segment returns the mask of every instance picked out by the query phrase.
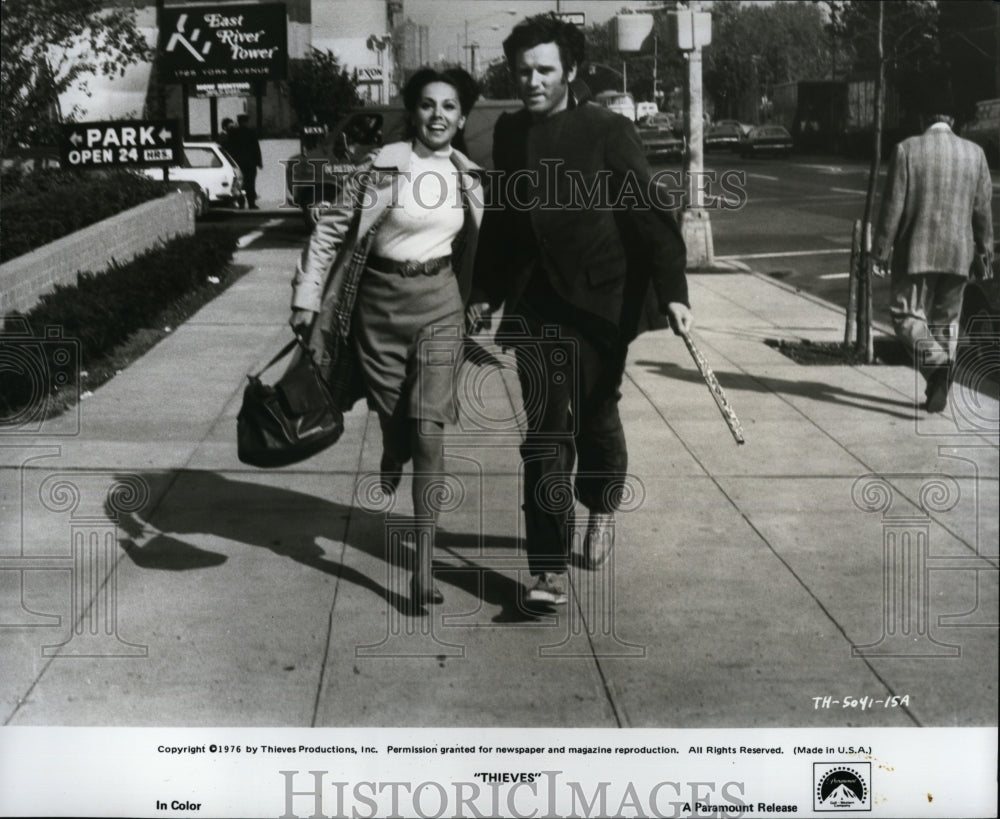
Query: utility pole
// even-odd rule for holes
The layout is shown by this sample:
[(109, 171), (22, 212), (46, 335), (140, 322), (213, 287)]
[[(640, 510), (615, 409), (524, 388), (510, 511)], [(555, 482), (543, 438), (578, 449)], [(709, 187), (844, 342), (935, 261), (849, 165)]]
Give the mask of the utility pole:
[(654, 104), (659, 105), (659, 99), (657, 91), (657, 63), (658, 59), (657, 48), (657, 38), (655, 29), (652, 34), (653, 40), (653, 54), (652, 77), (652, 86), (653, 90), (652, 95)]
[[(703, 124), (702, 49), (706, 36), (710, 42), (710, 16), (702, 12), (700, 0), (692, 0), (689, 11), (678, 13), (678, 29), (681, 48), (686, 49), (688, 61), (686, 104), (687, 153), (685, 164), (685, 176), (687, 181), (688, 203), (681, 213), (681, 226), (687, 249), (688, 266), (712, 265), (714, 259), (714, 249), (709, 215), (705, 207), (703, 142)], [(708, 17), (708, 29), (707, 36), (700, 28), (699, 23), (704, 22), (704, 17)]]

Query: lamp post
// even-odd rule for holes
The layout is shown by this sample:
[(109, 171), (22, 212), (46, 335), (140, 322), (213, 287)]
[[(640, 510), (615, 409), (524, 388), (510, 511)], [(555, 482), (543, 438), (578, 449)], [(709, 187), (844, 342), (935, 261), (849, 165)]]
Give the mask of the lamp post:
[(681, 226), (686, 245), (689, 266), (710, 265), (715, 261), (711, 226), (708, 212), (705, 208), (703, 136), (704, 120), (703, 111), (702, 62), (702, 47), (711, 42), (711, 15), (701, 11), (701, 0), (691, 0), (688, 10), (676, 12), (673, 18), (677, 45), (686, 53), (688, 64), (686, 88), (686, 128), (688, 136), (688, 149), (685, 164), (688, 194), (688, 203), (681, 213)]
[[(476, 50), (480, 48), (479, 42), (469, 42), (469, 29), (470, 23), (475, 24), (486, 20), (499, 14), (514, 16), (518, 13), (515, 9), (508, 9), (499, 11), (477, 18), (471, 20), (467, 18), (464, 21), (464, 49), (468, 55), (467, 62), (467, 69), (474, 78), (477, 72), (476, 59)], [(490, 29), (496, 31), (503, 27), (499, 24), (494, 24), (489, 26)]]
[[(690, 0), (689, 8), (670, 12), (668, 18), (671, 28), (671, 44), (685, 52), (688, 63), (686, 106), (686, 128), (688, 147), (685, 163), (688, 195), (687, 204), (681, 214), (681, 225), (687, 248), (688, 265), (712, 264), (714, 255), (710, 223), (705, 206), (703, 152), (702, 47), (711, 43), (711, 14), (701, 11), (701, 0)], [(639, 52), (644, 42), (653, 30), (653, 16), (647, 12), (665, 9), (665, 6), (644, 8), (643, 13), (621, 13), (614, 18), (614, 31), (619, 52)]]

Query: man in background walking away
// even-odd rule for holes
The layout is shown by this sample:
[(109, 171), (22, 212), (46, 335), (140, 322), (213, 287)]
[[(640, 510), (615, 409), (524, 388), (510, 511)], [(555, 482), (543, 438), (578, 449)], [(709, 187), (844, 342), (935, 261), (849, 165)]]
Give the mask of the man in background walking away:
[(607, 559), (614, 540), (614, 512), (620, 505), (627, 468), (626, 442), (618, 407), (628, 345), (637, 333), (651, 287), (661, 314), (666, 314), (675, 331), (692, 325), (685, 272), (686, 249), (674, 216), (651, 200), (651, 172), (633, 123), (608, 109), (579, 100), (572, 85), (585, 56), (584, 34), (573, 24), (544, 13), (518, 23), (504, 43), (504, 52), (525, 108), (499, 118), (494, 129), (493, 158), (497, 172), (497, 202), (484, 215), (476, 262), (476, 283), (488, 301), (470, 307), (470, 326), (476, 326), (478, 308), (485, 317), (503, 302), (507, 330), (499, 329), (500, 342), (514, 348), (528, 428), (521, 450), (524, 467), (524, 512), (528, 566), (534, 581), (527, 594), (528, 603), (565, 604), (573, 493), (590, 512), (584, 543), (585, 565), (594, 569)]
[(240, 113), (237, 117), (237, 126), (230, 131), (226, 147), (239, 166), (243, 176), (248, 209), (257, 209), (256, 201), (257, 197), (255, 183), (258, 168), (262, 168), (262, 158), (260, 146), (256, 133), (248, 125), (248, 116)]
[(956, 350), (964, 290), (970, 275), (990, 279), (993, 238), (990, 203), (992, 185), (986, 157), (981, 147), (952, 133), (951, 104), (941, 95), (931, 105), (931, 126), (921, 135), (904, 140), (896, 146), (889, 168), (873, 250), (874, 273), (885, 276), (887, 265), (891, 264), (890, 310), (896, 334), (911, 351), (926, 380), (926, 411), (939, 414), (946, 408)]

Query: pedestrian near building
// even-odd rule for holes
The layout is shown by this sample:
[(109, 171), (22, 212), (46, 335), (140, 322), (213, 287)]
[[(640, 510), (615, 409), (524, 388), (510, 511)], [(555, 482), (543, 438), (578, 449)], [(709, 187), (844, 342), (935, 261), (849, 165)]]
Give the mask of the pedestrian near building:
[[(658, 305), (675, 328), (688, 329), (692, 322), (685, 275), (686, 249), (674, 216), (650, 200), (650, 170), (634, 125), (628, 119), (579, 97), (576, 74), (585, 57), (584, 35), (576, 26), (547, 13), (522, 20), (503, 43), (506, 58), (525, 108), (499, 117), (494, 130), (493, 161), (500, 176), (495, 180), (497, 205), (485, 214), (476, 267), (476, 285), (484, 300), (472, 309), (486, 321), (503, 303), (505, 323), (499, 333), (514, 349), (525, 406), (527, 429), (521, 451), (524, 467), (525, 546), (533, 584), (526, 595), (529, 602), (564, 604), (573, 510), (557, 500), (577, 497), (589, 511), (584, 550), (587, 564), (594, 569), (606, 560), (614, 543), (614, 513), (620, 504), (627, 468), (627, 449), (618, 406), (628, 344), (638, 332), (651, 284)], [(585, 201), (595, 189), (607, 202)]]
[(222, 121), (218, 141), (221, 146), (228, 151), (229, 147), (230, 135), (235, 127), (234, 121), (230, 118), (224, 118)]
[[(479, 186), (475, 176), (481, 169), (453, 146), (479, 93), (473, 80), (463, 69), (440, 71), (425, 67), (412, 76), (401, 94), (409, 117), (410, 139), (386, 145), (353, 175), (338, 202), (322, 212), (294, 276), (291, 323), (302, 332), (309, 326), (310, 343), (322, 365), (328, 350), (355, 357), (365, 393), (379, 417), (382, 435), (381, 482), (384, 491), (396, 491), (405, 462), (413, 460), (412, 497), (415, 517), (433, 525), (437, 517), (433, 486), (444, 470), (443, 428), (459, 421), (453, 381), (464, 343), (465, 303), (470, 290), (482, 204), (481, 197), (470, 194)], [(431, 577), (433, 541), (419, 536), (410, 593), (414, 605), (442, 602), (443, 596)], [(357, 395), (337, 396), (346, 408)]]
[(256, 132), (248, 126), (248, 118), (246, 114), (239, 114), (236, 127), (230, 130), (226, 147), (239, 166), (244, 179), (244, 188), (246, 195), (248, 208), (257, 209), (256, 177), (258, 169), (263, 168), (260, 144)]
[(990, 206), (992, 187), (986, 156), (979, 146), (954, 134), (949, 101), (938, 99), (931, 106), (931, 125), (923, 134), (904, 140), (895, 147), (888, 172), (873, 249), (874, 271), (880, 276), (891, 270), (890, 307), (895, 333), (911, 351), (926, 381), (926, 411), (936, 414), (945, 410), (953, 373), (964, 290), (970, 276), (990, 278), (993, 237)]

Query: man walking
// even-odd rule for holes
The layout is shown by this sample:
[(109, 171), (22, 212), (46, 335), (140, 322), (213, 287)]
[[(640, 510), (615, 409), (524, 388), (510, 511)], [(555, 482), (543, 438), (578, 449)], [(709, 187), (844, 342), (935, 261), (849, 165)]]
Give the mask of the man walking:
[[(627, 468), (627, 449), (617, 405), (628, 345), (638, 332), (651, 284), (658, 305), (676, 330), (692, 325), (685, 275), (685, 246), (674, 217), (651, 201), (651, 173), (633, 124), (622, 116), (577, 98), (571, 86), (584, 57), (584, 34), (575, 26), (552, 15), (536, 15), (519, 23), (504, 43), (505, 55), (525, 107), (496, 121), (492, 156), (498, 173), (495, 206), (484, 215), (476, 266), (476, 282), (488, 302), (471, 308), (471, 322), (505, 304), (501, 341), (514, 347), (528, 427), (523, 445), (526, 551), (534, 583), (528, 593), (528, 602), (565, 603), (573, 493), (590, 512), (584, 547), (587, 565), (594, 569), (606, 560), (614, 541), (614, 510), (619, 506)], [(574, 484), (572, 475), (577, 455), (579, 462)]]
[(930, 127), (921, 135), (904, 140), (896, 146), (888, 172), (873, 251), (876, 274), (884, 275), (891, 256), (890, 310), (896, 334), (912, 352), (926, 380), (926, 411), (937, 414), (946, 408), (956, 348), (963, 295), (970, 273), (990, 279), (993, 239), (990, 207), (991, 181), (986, 157), (980, 146), (954, 135), (947, 102), (933, 105)]
[(257, 209), (256, 201), (257, 197), (255, 182), (258, 168), (262, 168), (262, 157), (259, 141), (256, 134), (248, 125), (248, 116), (240, 113), (237, 117), (237, 126), (229, 132), (227, 148), (239, 166), (244, 179), (244, 188), (249, 209)]

